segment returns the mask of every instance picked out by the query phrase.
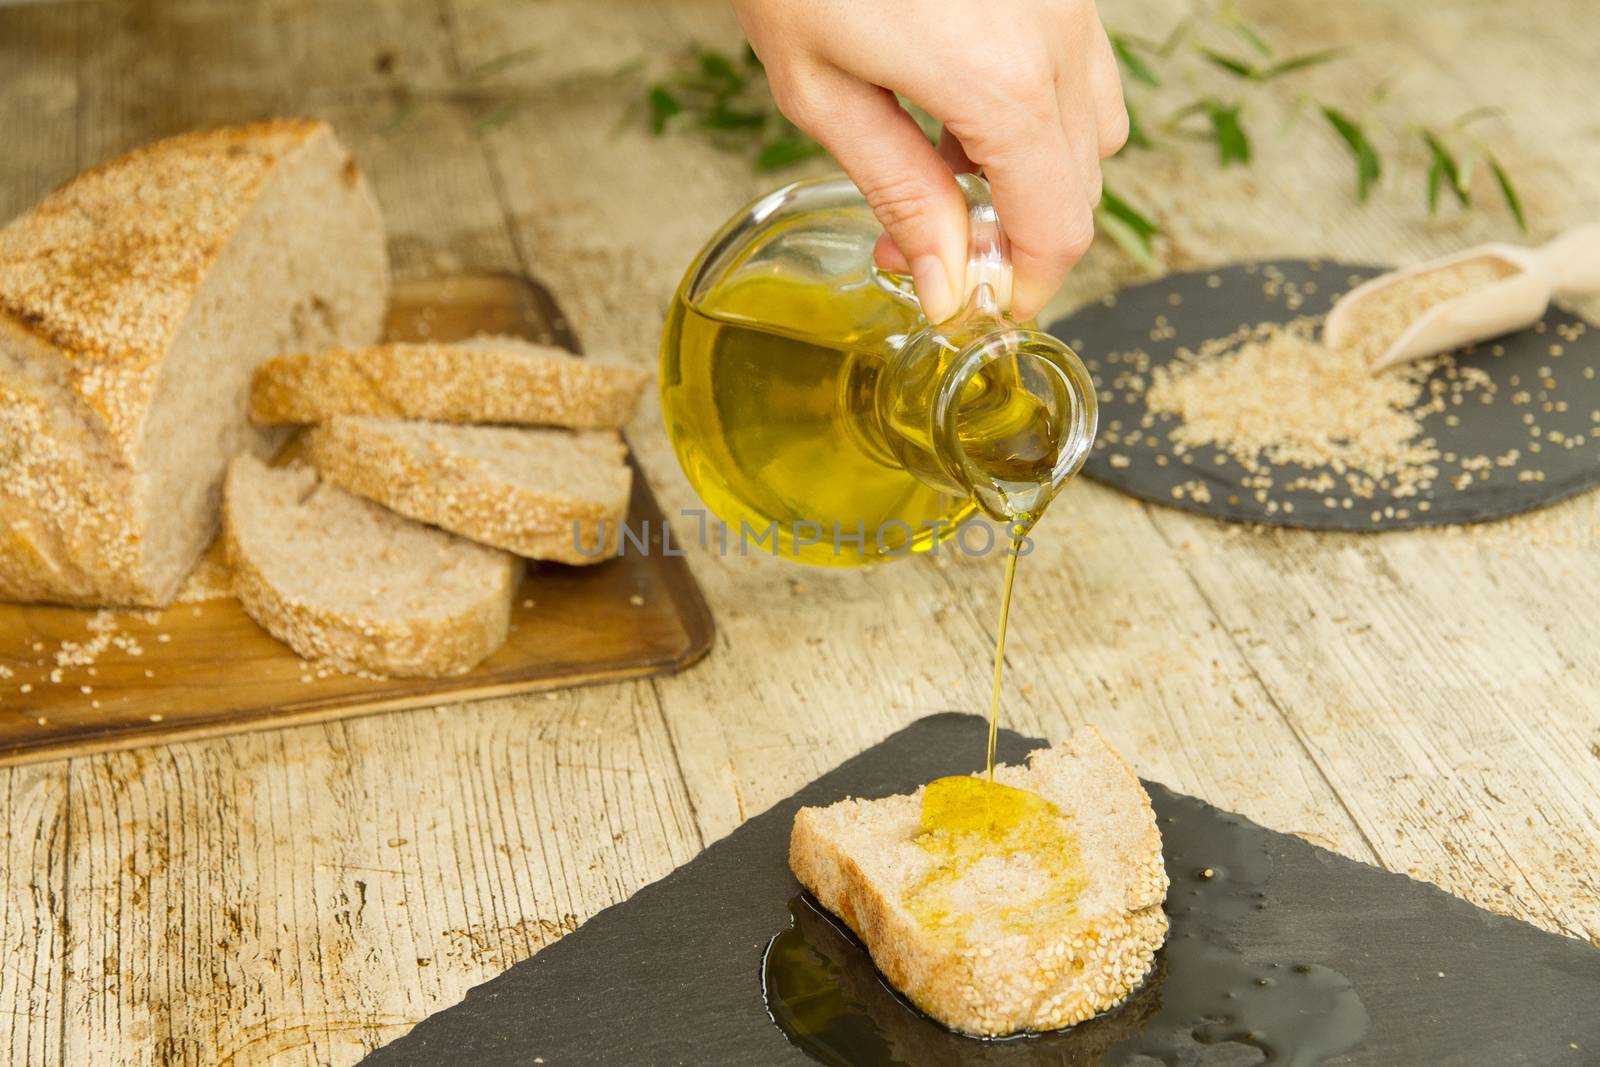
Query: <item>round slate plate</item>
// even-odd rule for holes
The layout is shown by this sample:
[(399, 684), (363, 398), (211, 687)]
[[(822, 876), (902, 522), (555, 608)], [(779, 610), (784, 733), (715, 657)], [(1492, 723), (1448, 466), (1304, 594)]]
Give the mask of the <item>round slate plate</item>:
[[(1536, 327), (1457, 353), (1458, 365), (1482, 368), (1495, 385), (1490, 403), (1468, 393), (1464, 403), (1424, 417), (1422, 437), (1434, 439), (1441, 455), (1431, 487), (1399, 498), (1382, 482), (1372, 496), (1343, 505), (1344, 493), (1281, 489), (1297, 477), (1318, 475), (1320, 469), (1275, 464), (1270, 506), (1245, 484), (1250, 474), (1230, 457), (1208, 446), (1175, 451), (1168, 435), (1177, 420), (1163, 413), (1141, 428), (1148, 411), (1141, 392), (1114, 389), (1123, 354), (1142, 349), (1152, 368), (1172, 362), (1178, 351), (1230, 333), (1244, 325), (1324, 314), (1339, 296), (1381, 268), (1290, 259), (1172, 275), (1123, 290), (1050, 326), (1085, 360), (1099, 391), (1101, 436), (1083, 469), (1088, 476), (1147, 500), (1227, 520), (1306, 528), (1369, 531), (1478, 522), (1541, 508), (1600, 483), (1600, 330), (1553, 306)], [(1521, 453), (1514, 464), (1481, 469), (1481, 456), (1505, 457), (1514, 449)], [(1210, 500), (1194, 500), (1196, 485), (1205, 485)], [(1142, 428), (1133, 445), (1125, 438)]]

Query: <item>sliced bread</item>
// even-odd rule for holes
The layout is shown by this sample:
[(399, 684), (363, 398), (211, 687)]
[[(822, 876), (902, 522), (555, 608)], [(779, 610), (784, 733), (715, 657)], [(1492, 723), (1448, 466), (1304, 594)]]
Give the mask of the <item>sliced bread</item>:
[(458, 343), (393, 343), (358, 349), (342, 348), (281, 356), (265, 362), (256, 372), (251, 395), (251, 416), (261, 423), (314, 423), (345, 414), (399, 417), (453, 423), (508, 423), (583, 428), (619, 428), (633, 417), (649, 374), (638, 369), (581, 359), (563, 350), (512, 337), (489, 336)]
[(225, 541), (237, 596), (252, 618), (303, 657), (338, 667), (394, 676), (442, 676), (466, 672), (504, 644), (521, 563), (514, 557), (411, 521), (322, 481), (310, 466), (271, 468), (252, 457), (239, 457), (232, 465), (226, 485)]
[(616, 432), (456, 425), (343, 415), (312, 429), (306, 436), (307, 455), (325, 477), (353, 493), (382, 504), (402, 514), (531, 559), (588, 565), (617, 554), (631, 488), (631, 471), (625, 462), (625, 447)]
[(322, 121), (282, 120), (188, 134), (158, 142), (86, 171), (0, 231), (0, 600), (157, 606), (165, 604), (215, 535), (227, 462), (240, 451), (264, 454), (281, 443), (281, 432), (253, 427), (248, 417), (248, 391), (255, 364), (277, 353), (321, 346), (370, 344), (380, 335), (388, 286), (385, 241), (377, 204), (350, 155)]
[(952, 801), (973, 802), (974, 779), (944, 779), (914, 793), (875, 800), (848, 799), (824, 808), (802, 808), (795, 817), (789, 863), (803, 886), (861, 937), (884, 976), (924, 1011), (955, 1030), (985, 1036), (1057, 1029), (1083, 1021), (1118, 1004), (1142, 983), (1168, 930), (1162, 905), (1168, 884), (1155, 817), (1147, 795), (1128, 765), (1088, 726), (1059, 745), (1033, 754), (1026, 767), (998, 766), (995, 782), (1030, 792), (1023, 829), (974, 843), (958, 828), (981, 825), (984, 813), (950, 808)]

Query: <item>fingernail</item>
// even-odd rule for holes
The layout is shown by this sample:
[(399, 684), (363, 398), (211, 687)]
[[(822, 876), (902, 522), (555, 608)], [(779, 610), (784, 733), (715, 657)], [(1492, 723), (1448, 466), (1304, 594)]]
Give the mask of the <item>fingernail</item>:
[(925, 316), (931, 322), (937, 323), (949, 317), (956, 309), (948, 276), (940, 258), (932, 254), (925, 254), (912, 260), (910, 266), (917, 295)]

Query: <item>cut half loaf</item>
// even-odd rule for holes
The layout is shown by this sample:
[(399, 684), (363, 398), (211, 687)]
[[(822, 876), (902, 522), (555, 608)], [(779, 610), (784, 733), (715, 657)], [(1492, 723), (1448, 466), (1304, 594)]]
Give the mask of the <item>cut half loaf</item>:
[(387, 290), (386, 245), (376, 202), (352, 159), (323, 122), (289, 119), (188, 134), (151, 145), (82, 173), (0, 231), (0, 600), (158, 606), (167, 603), (215, 533), (227, 464), (239, 452), (265, 453), (281, 442), (281, 433), (254, 428), (248, 417), (249, 381), (257, 363), (274, 354), (317, 346), (369, 344), (380, 335)]
[(616, 432), (502, 427), (461, 426), (344, 415), (312, 429), (306, 436), (307, 454), (324, 476), (346, 489), (410, 517), (532, 559), (588, 565), (617, 554), (631, 487), (631, 471), (625, 462), (625, 447)]
[(307, 466), (270, 468), (251, 456), (235, 459), (227, 481), (225, 539), (237, 597), (253, 619), (303, 657), (354, 670), (394, 676), (443, 676), (467, 671), (504, 644), (521, 562), (512, 556), (418, 524), (324, 482)]
[(580, 359), (566, 351), (516, 338), (495, 336), (453, 344), (393, 343), (358, 349), (340, 348), (276, 357), (256, 371), (251, 398), (253, 418), (262, 423), (314, 423), (345, 414), (389, 416), (453, 423), (503, 423), (585, 428), (618, 428), (632, 418), (649, 375), (643, 370)]
[[(1006, 843), (977, 859), (933, 847), (922, 822), (924, 790), (879, 800), (848, 799), (825, 808), (802, 808), (795, 817), (789, 863), (802, 885), (860, 936), (886, 978), (929, 1015), (958, 1031), (985, 1036), (1057, 1029), (1081, 1022), (1118, 1004), (1141, 984), (1168, 929), (1162, 905), (1168, 884), (1155, 817), (1147, 795), (1133, 772), (1093, 729), (1085, 726), (1060, 745), (1032, 754), (1027, 767), (997, 766), (996, 782), (1037, 793), (1059, 811), (1046, 807), (1049, 833)], [(1046, 852), (1041, 839), (1066, 843)], [(936, 888), (938, 909), (927, 906)]]

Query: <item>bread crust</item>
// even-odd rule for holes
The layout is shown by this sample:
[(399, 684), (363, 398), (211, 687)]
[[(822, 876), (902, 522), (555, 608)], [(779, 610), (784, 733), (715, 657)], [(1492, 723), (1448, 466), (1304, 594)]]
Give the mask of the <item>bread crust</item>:
[[(1012, 934), (982, 945), (937, 938), (919, 924), (910, 912), (866, 872), (856, 858), (844, 852), (829, 825), (838, 806), (800, 809), (791, 834), (790, 865), (801, 884), (860, 937), (882, 974), (924, 1012), (953, 1029), (983, 1037), (1054, 1030), (1080, 1023), (1121, 1003), (1142, 984), (1167, 933), (1168, 921), (1162, 906), (1167, 887), (1159, 833), (1147, 795), (1133, 773), (1091, 727), (1083, 727), (1056, 749), (1074, 759), (1092, 759), (1103, 768), (1109, 761), (1119, 769), (1106, 775), (1108, 782), (1137, 812), (1121, 822), (1130, 832), (1118, 843), (1136, 858), (1122, 871), (1104, 873), (1121, 881), (1113, 907), (1060, 928)], [(875, 801), (846, 801), (856, 813), (869, 812)]]
[(256, 371), (251, 397), (251, 416), (260, 423), (318, 423), (339, 415), (372, 415), (443, 422), (542, 425), (581, 429), (618, 429), (637, 412), (640, 395), (650, 376), (643, 370), (579, 359), (563, 351), (520, 341), (489, 338), (466, 344), (393, 343), (355, 349), (337, 349), (285, 355), (268, 360)]
[[(595, 498), (584, 499), (503, 480), (471, 458), (441, 446), (420, 455), (388, 432), (384, 420), (340, 416), (306, 433), (306, 455), (329, 480), (353, 493), (382, 504), (402, 514), (526, 558), (578, 565), (593, 564), (616, 555), (620, 545), (619, 526), (627, 512), (632, 472), (623, 462), (625, 449), (618, 435), (605, 431), (583, 431), (574, 439), (590, 450), (608, 455), (612, 464), (606, 476), (610, 482)], [(507, 432), (560, 434), (565, 431), (524, 430)]]
[(280, 587), (251, 550), (251, 530), (238, 505), (245, 478), (262, 476), (255, 460), (237, 460), (228, 480), (225, 509), (224, 540), (236, 595), (251, 618), (305, 659), (326, 663), (338, 669), (399, 677), (439, 677), (467, 672), (503, 645), (507, 637), (512, 603), (521, 568), (520, 562), (503, 553), (503, 564), (477, 600), (453, 614), (395, 618), (342, 611), (298, 597)]
[[(175, 347), (187, 353), (213, 352), (233, 365), (259, 357), (297, 328), (250, 325), (248, 353), (211, 342), (197, 325), (216, 307), (241, 308), (253, 303), (232, 284), (217, 284), (219, 261), (238, 266), (234, 239), (247, 224), (258, 235), (264, 223), (250, 219), (275, 177), (292, 161), (347, 158), (325, 122), (293, 118), (190, 133), (142, 147), (75, 176), (0, 231), (0, 433), (8, 442), (0, 447), (0, 599), (122, 606), (163, 606), (215, 530), (225, 454), (195, 473), (186, 509), (152, 496), (151, 454), (162, 450), (164, 435), (147, 433), (154, 412), (171, 415), (169, 366)], [(341, 324), (349, 342), (371, 339), (380, 325), (387, 270), (377, 205), (356, 170), (342, 186), (340, 209), (367, 213), (371, 247), (349, 250), (352, 262), (377, 263), (376, 299)], [(246, 438), (263, 450), (273, 436), (251, 432), (241, 409), (230, 443)]]

